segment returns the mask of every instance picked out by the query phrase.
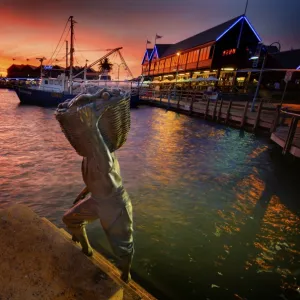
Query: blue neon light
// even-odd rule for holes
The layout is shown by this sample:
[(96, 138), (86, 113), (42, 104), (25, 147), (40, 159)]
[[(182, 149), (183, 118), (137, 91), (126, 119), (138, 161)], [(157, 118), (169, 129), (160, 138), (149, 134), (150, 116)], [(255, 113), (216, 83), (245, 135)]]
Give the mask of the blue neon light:
[(155, 50), (157, 57), (158, 58), (159, 58), (158, 55), (157, 49), (156, 45), (155, 45), (153, 50), (150, 56), (150, 59), (148, 60), (151, 60), (153, 56)]
[(260, 42), (262, 41), (262, 40), (258, 34), (255, 30), (253, 26), (251, 25), (249, 20), (248, 20), (246, 16), (244, 18), (248, 24), (249, 26), (252, 30), (255, 35)]
[(217, 41), (221, 38), (230, 30), (243, 19), (245, 19), (251, 29), (259, 41), (261, 42), (262, 40), (258, 34), (255, 30), (253, 26), (250, 23), (246, 16), (243, 16), (241, 17), (233, 24), (219, 36), (216, 40)]
[(220, 35), (216, 40), (217, 41), (221, 38), (230, 30), (244, 18), (243, 16), (241, 17), (233, 24)]
[(149, 61), (148, 51), (147, 49), (145, 53), (141, 64), (143, 65), (144, 61), (146, 57), (147, 54), (148, 59)]
[(296, 70), (300, 70), (300, 65), (299, 65)]

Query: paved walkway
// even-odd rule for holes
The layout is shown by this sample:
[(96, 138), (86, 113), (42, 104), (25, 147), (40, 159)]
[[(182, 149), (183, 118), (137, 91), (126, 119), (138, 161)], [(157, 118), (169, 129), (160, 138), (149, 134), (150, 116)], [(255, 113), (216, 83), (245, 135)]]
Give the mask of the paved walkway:
[(151, 300), (155, 299), (133, 281), (129, 285), (119, 280), (119, 271), (101, 255), (95, 251), (94, 259), (86, 257), (72, 241), (70, 236), (63, 230), (56, 227), (46, 219), (41, 219), (27, 207), (22, 205), (17, 205), (0, 211), (0, 239), (1, 243), (0, 284), (0, 298), (14, 300), (83, 300), (122, 300), (135, 300), (142, 299)]

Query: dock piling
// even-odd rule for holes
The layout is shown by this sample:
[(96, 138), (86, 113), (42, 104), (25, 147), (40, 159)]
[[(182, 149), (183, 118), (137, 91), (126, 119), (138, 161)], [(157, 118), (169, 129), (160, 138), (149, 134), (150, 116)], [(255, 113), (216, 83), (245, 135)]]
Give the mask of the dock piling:
[(253, 132), (255, 132), (256, 131), (259, 124), (261, 111), (262, 110), (263, 102), (262, 100), (259, 104), (257, 113), (255, 121), (253, 127)]
[(247, 112), (249, 103), (249, 101), (247, 101), (244, 108), (243, 114), (241, 119), (240, 128), (243, 128), (245, 124)]

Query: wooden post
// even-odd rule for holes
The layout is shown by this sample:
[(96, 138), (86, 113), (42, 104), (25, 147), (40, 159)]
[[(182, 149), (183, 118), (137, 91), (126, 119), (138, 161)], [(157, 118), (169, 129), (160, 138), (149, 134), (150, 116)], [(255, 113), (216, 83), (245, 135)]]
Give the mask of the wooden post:
[(229, 105), (227, 111), (226, 117), (225, 124), (228, 124), (230, 114), (230, 110), (232, 105), (232, 100), (230, 100)]
[(193, 111), (193, 104), (195, 100), (196, 95), (197, 94), (192, 92), (194, 91), (191, 91), (192, 99), (191, 100), (190, 111), (190, 115), (192, 115)]
[(273, 133), (275, 131), (279, 121), (280, 115), (281, 106), (279, 105), (277, 105), (276, 108), (275, 119), (274, 117), (273, 123), (270, 129), (270, 133)]
[(246, 118), (248, 107), (249, 101), (247, 101), (245, 105), (244, 111), (241, 119), (240, 128), (243, 128), (245, 124)]
[(168, 90), (168, 100), (167, 111), (170, 107), (170, 102), (171, 94), (171, 90)]
[(178, 98), (177, 105), (177, 109), (180, 109), (179, 104), (181, 100), (182, 94), (182, 89), (180, 95)]
[(283, 152), (281, 152), (285, 155), (288, 151), (289, 152), (292, 145), (292, 144), (297, 127), (298, 121), (299, 120), (295, 117), (293, 117), (291, 123), (288, 134), (286, 139), (285, 144), (283, 148)]
[(221, 99), (221, 101), (218, 113), (217, 118), (217, 122), (219, 122), (221, 117), (221, 112), (223, 103), (223, 99)]
[(255, 121), (253, 128), (253, 132), (255, 132), (258, 126), (260, 120), (260, 116), (263, 104), (263, 101), (261, 101), (258, 107), (257, 115)]
[(218, 100), (216, 100), (214, 107), (212, 116), (212, 120), (216, 119), (215, 118), (217, 108)]
[[(287, 118), (286, 114), (283, 114), (281, 120), (280, 121), (280, 125), (283, 126), (284, 126), (285, 122)], [(288, 108), (285, 108), (284, 111), (287, 112), (288, 112)]]
[(205, 110), (204, 119), (206, 119), (208, 114), (210, 100), (211, 99), (207, 98), (207, 102)]

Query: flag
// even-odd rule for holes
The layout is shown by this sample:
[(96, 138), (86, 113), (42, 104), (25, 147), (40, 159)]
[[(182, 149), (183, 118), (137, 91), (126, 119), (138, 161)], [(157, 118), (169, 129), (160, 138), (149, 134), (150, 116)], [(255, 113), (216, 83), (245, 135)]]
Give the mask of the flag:
[(147, 40), (147, 44), (151, 44), (151, 41)]
[(163, 37), (157, 34), (156, 35), (156, 39), (159, 39)]

